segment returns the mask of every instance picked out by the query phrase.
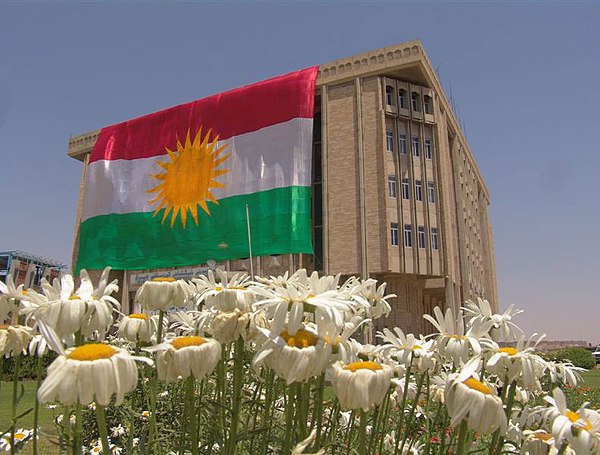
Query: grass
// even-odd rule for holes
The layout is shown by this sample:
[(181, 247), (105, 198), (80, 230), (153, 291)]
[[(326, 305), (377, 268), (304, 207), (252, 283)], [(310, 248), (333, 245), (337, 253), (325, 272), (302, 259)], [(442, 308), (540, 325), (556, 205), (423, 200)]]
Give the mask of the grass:
[(583, 383), (582, 385), (586, 387), (595, 388), (600, 389), (600, 369), (593, 369), (582, 373)]
[[(54, 444), (50, 443), (50, 438), (56, 439), (56, 432), (53, 421), (55, 414), (44, 405), (40, 406), (39, 421), (40, 431), (39, 454), (58, 454), (59, 452)], [(0, 434), (7, 430), (10, 426), (11, 422), (12, 395), (13, 386), (12, 382), (0, 382)], [(24, 394), (19, 403), (17, 411), (17, 415), (33, 408), (35, 399), (35, 381), (21, 381), (24, 390)], [(20, 419), (17, 423), (17, 428), (33, 429), (33, 410), (30, 413)], [(30, 441), (22, 453), (26, 454), (31, 453), (32, 445)]]

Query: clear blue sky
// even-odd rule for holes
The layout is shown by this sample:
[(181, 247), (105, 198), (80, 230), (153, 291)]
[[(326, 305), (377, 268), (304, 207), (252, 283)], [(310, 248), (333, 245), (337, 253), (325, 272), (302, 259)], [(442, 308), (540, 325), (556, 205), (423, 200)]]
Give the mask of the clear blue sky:
[(52, 4), (0, 4), (0, 188), (1, 194), (0, 249), (19, 249), (69, 262), (81, 165), (65, 155), (69, 136), (286, 72), (413, 39), (421, 39), (448, 93), (451, 87), (471, 147), (491, 192), (490, 213), (494, 234), (501, 308), (513, 303), (527, 312), (519, 319), (527, 332), (547, 332), (550, 339), (584, 339), (600, 343), (600, 7), (598, 3), (496, 4), (471, 3), (449, 4), (342, 3), (316, 4), (105, 4), (63, 3)]

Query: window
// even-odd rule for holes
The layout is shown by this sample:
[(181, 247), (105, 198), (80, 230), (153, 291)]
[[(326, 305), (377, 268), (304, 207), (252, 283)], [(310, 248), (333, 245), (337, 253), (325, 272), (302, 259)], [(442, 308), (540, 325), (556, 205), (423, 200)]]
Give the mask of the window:
[(424, 98), (424, 110), (426, 114), (433, 114), (433, 107), (432, 100), (431, 96), (427, 95), (425, 95)]
[(426, 244), (425, 227), (423, 226), (418, 226), (418, 246), (421, 250), (422, 249), (426, 248)]
[(408, 154), (407, 153), (407, 149), (406, 136), (405, 134), (400, 134), (399, 137), (399, 143), (400, 153), (404, 155)]
[(393, 93), (394, 91), (392, 87), (390, 86), (386, 86), (386, 104), (388, 105), (392, 105), (393, 103)]
[(431, 227), (431, 241), (432, 249), (434, 250), (438, 250), (439, 248), (439, 243), (438, 230), (439, 229)]
[(419, 157), (420, 155), (419, 138), (417, 137), (413, 137), (412, 142), (413, 154), (415, 157)]
[(407, 247), (412, 247), (412, 226), (409, 224), (405, 224), (404, 227), (404, 245)]
[(406, 90), (402, 89), (399, 89), (398, 92), (398, 103), (399, 107), (405, 109), (407, 108), (406, 101)]
[(402, 181), (402, 198), (405, 199), (410, 199), (409, 186), (409, 182), (408, 178), (403, 178)]
[(411, 94), (412, 110), (416, 112), (419, 112), (420, 110), (419, 95), (417, 92), (412, 92)]
[(415, 199), (418, 201), (422, 201), (422, 185), (420, 180), (415, 180)]
[(428, 201), (431, 203), (435, 203), (436, 201), (436, 194), (434, 182), (427, 182)]
[(388, 151), (393, 151), (394, 149), (394, 136), (393, 131), (389, 130), (386, 130), (386, 146)]
[(426, 159), (431, 160), (432, 158), (432, 147), (431, 140), (429, 139), (425, 139), (424, 142), (424, 151), (425, 157)]
[(397, 183), (396, 176), (392, 175), (388, 175), (388, 187), (389, 197), (396, 198), (397, 196)]
[(397, 246), (399, 245), (399, 240), (398, 223), (392, 223), (390, 224), (391, 244)]

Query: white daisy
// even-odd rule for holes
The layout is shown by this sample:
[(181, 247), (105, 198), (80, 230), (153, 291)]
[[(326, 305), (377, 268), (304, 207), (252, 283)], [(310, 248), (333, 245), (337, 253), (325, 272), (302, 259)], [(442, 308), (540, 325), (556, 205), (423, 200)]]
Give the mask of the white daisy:
[(342, 407), (348, 409), (362, 409), (366, 411), (381, 404), (389, 388), (391, 379), (393, 375), (392, 368), (387, 365), (369, 361), (359, 361), (348, 364), (344, 364), (339, 362), (332, 365), (332, 382), (335, 393)]
[(23, 290), (23, 286), (22, 284), (15, 288), (13, 277), (9, 274), (6, 278), (6, 284), (0, 280), (0, 322), (4, 321), (9, 313), (15, 313), (18, 309), (18, 301), (23, 298), (25, 294)]
[(118, 332), (121, 337), (133, 342), (150, 342), (157, 329), (158, 321), (157, 316), (149, 316), (144, 313), (134, 313), (123, 317), (119, 324)]
[(38, 390), (38, 400), (43, 403), (51, 402), (57, 400), (65, 405), (73, 405), (77, 403), (88, 405), (94, 401), (102, 406), (106, 406), (110, 403), (112, 396), (116, 395), (115, 405), (120, 405), (124, 398), (125, 394), (134, 389), (137, 383), (138, 373), (135, 360), (152, 363), (149, 359), (131, 356), (126, 350), (105, 344), (99, 343), (90, 343), (68, 350), (57, 358), (49, 367), (47, 376)]
[(405, 335), (403, 331), (396, 327), (393, 332), (386, 328), (377, 335), (386, 343), (380, 347), (382, 354), (388, 356), (392, 356), (407, 367), (410, 365), (415, 372), (419, 373), (430, 372), (435, 370), (437, 363), (434, 347), (434, 340), (428, 341), (421, 337), (417, 338), (412, 334)]
[(479, 433), (491, 433), (497, 429), (505, 431), (507, 427), (507, 421), (502, 402), (491, 385), (480, 380), (475, 372), (479, 369), (479, 362), (475, 359), (465, 365), (460, 373), (449, 374), (445, 391), (445, 403), (451, 420), (450, 425), (454, 428), (466, 419), (468, 428)]
[(212, 373), (218, 362), (221, 356), (221, 346), (218, 341), (210, 338), (205, 338), (198, 336), (184, 336), (174, 338), (151, 348), (144, 349), (149, 352), (156, 352), (156, 361), (158, 376), (159, 379), (169, 382), (175, 381), (179, 378), (186, 378), (191, 375), (197, 379), (201, 379), (208, 374)]
[(32, 335), (32, 329), (26, 326), (18, 325), (0, 325), (0, 356), (9, 357), (15, 356), (26, 352)]
[(145, 309), (150, 311), (157, 310), (166, 310), (172, 307), (179, 308), (184, 306), (190, 292), (190, 286), (182, 280), (176, 280), (173, 278), (156, 278), (147, 281), (137, 290), (134, 301)]
[(331, 354), (331, 345), (327, 343), (315, 333), (304, 329), (298, 329), (293, 335), (284, 330), (278, 336), (274, 337), (268, 331), (264, 330), (267, 340), (257, 352), (252, 362), (256, 366), (264, 364), (271, 369), (281, 378), (285, 380), (288, 385), (297, 382), (304, 382), (323, 373), (329, 362)]
[(210, 269), (207, 276), (201, 276), (192, 280), (196, 286), (197, 292), (194, 298), (198, 305), (205, 305), (209, 308), (213, 307), (222, 312), (229, 313), (238, 310), (243, 313), (251, 311), (254, 300), (254, 293), (249, 289), (250, 279), (246, 274), (235, 274), (229, 278), (226, 271), (217, 268), (218, 282)]

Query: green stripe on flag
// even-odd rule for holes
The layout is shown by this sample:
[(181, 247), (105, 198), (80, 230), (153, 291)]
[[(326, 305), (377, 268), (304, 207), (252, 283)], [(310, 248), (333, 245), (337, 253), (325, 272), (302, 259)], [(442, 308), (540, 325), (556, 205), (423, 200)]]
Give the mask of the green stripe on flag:
[(179, 216), (172, 227), (170, 214), (162, 225), (162, 211), (154, 218), (153, 212), (103, 215), (88, 219), (81, 224), (79, 252), (76, 273), (83, 269), (101, 269), (108, 266), (121, 270), (148, 269), (202, 264), (211, 258), (216, 261), (249, 257), (247, 236), (246, 209), (247, 203), (250, 217), (253, 256), (259, 256), (275, 254), (302, 253), (312, 254), (311, 229), (310, 187), (293, 186), (256, 193), (231, 197), (220, 200), (218, 205), (209, 202), (210, 216), (198, 208), (198, 226), (189, 214), (186, 229), (182, 227)]

